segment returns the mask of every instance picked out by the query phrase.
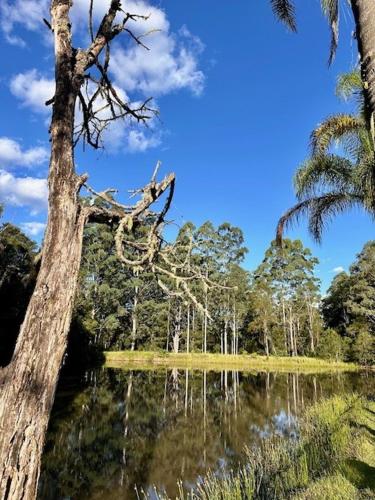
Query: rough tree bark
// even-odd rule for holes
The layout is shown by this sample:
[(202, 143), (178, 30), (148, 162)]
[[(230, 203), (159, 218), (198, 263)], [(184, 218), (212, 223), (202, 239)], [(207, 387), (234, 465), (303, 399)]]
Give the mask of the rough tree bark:
[[(0, 500), (31, 500), (36, 497), (42, 452), (50, 413), (52, 407), (60, 369), (66, 348), (80, 265), (84, 225), (92, 210), (79, 204), (78, 194), (87, 177), (76, 175), (74, 163), (74, 122), (75, 104), (85, 77), (85, 73), (94, 63), (99, 67), (98, 57), (111, 39), (122, 31), (127, 20), (138, 16), (127, 17), (121, 25), (114, 25), (114, 20), (121, 7), (119, 0), (112, 0), (95, 37), (87, 50), (75, 50), (71, 43), (71, 27), (69, 12), (72, 4), (71, 0), (51, 0), (51, 26), (54, 34), (56, 91), (52, 100), (53, 108), (50, 131), (51, 139), (51, 152), (48, 181), (49, 189), (49, 201), (48, 220), (43, 248), (43, 254), (35, 290), (30, 301), (11, 362), (1, 373), (0, 420)], [(147, 192), (143, 191), (143, 203), (136, 204), (132, 213), (137, 216), (169, 187), (173, 193), (174, 175), (157, 185), (153, 180)], [(122, 107), (122, 116), (135, 113), (118, 100), (117, 105)], [(112, 92), (107, 76), (103, 73), (103, 80), (107, 85), (107, 93)], [(85, 131), (89, 136), (89, 125), (87, 121)]]
[(40, 270), (35, 288), (20, 332), (12, 362), (3, 373), (0, 413), (1, 428), (0, 455), (1, 460), (0, 481), (1, 499), (33, 499), (36, 495), (43, 445), (62, 359), (65, 351), (80, 263), (85, 213), (79, 210), (78, 194), (82, 181), (76, 174), (74, 168), (73, 145), (74, 111), (76, 96), (73, 79), (74, 67), (70, 41), (69, 2), (54, 1), (51, 9), (52, 25), (55, 33), (56, 81), (56, 90), (51, 127), (51, 152), (49, 176), (49, 215)]
[(362, 81), (364, 85), (367, 116), (374, 131), (375, 107), (375, 4), (374, 0), (351, 0), (352, 8), (356, 26), (356, 35), (360, 60)]

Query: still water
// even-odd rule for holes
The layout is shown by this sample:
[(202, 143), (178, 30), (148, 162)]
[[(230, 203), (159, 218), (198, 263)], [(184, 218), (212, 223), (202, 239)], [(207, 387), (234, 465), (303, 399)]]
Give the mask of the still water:
[(331, 395), (358, 392), (365, 394), (373, 391), (374, 381), (364, 373), (349, 373), (312, 375), (275, 373), (248, 374), (236, 371), (214, 372), (177, 370), (133, 371), (103, 369), (86, 373), (82, 380), (72, 379), (63, 381), (59, 389), (48, 435), (39, 494), (39, 500), (62, 499), (125, 500), (138, 498), (135, 488), (149, 492), (155, 486), (172, 497), (177, 494), (177, 480), (183, 478), (184, 486), (189, 489), (209, 470), (218, 473), (235, 468), (244, 456), (244, 446), (256, 446), (259, 441), (275, 433), (290, 438), (298, 433), (298, 416), (307, 405)]

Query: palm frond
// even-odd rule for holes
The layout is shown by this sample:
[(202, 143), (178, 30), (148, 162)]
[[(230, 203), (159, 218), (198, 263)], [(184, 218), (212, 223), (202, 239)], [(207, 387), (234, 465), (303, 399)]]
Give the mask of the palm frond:
[(347, 114), (338, 114), (329, 117), (313, 131), (310, 137), (312, 153), (313, 155), (326, 153), (334, 141), (339, 141), (344, 139), (346, 142), (355, 139), (356, 145), (358, 141), (358, 130), (365, 128), (365, 123), (361, 118)]
[(299, 200), (316, 196), (323, 187), (326, 189), (327, 185), (335, 191), (344, 191), (351, 188), (353, 181), (353, 165), (348, 159), (334, 155), (321, 155), (312, 157), (303, 164), (297, 171), (294, 178), (294, 185), (297, 197)]
[(368, 120), (367, 112), (365, 102), (365, 96), (364, 87), (360, 72), (358, 69), (352, 71), (339, 76), (336, 87), (336, 95), (340, 98), (346, 101), (352, 99), (355, 101), (358, 115), (362, 117), (364, 121)]
[(295, 8), (294, 3), (290, 0), (271, 0), (271, 5), (275, 16), (288, 27), (291, 31), (296, 32), (297, 30), (295, 14)]
[(323, 12), (327, 18), (330, 25), (331, 35), (331, 39), (329, 59), (328, 63), (331, 65), (335, 57), (336, 52), (338, 44), (339, 34), (339, 4), (338, 0), (321, 0), (321, 4)]
[(309, 220), (308, 225), (308, 229), (311, 235), (316, 242), (320, 243), (323, 231), (328, 223), (337, 215), (346, 211), (355, 206), (363, 206), (363, 199), (360, 194), (347, 192), (331, 192), (315, 198), (311, 199), (309, 205), (308, 216)]
[(301, 216), (308, 216), (308, 228), (311, 235), (316, 242), (320, 243), (323, 230), (333, 217), (357, 205), (363, 206), (363, 199), (359, 194), (353, 193), (331, 192), (320, 196), (306, 199), (297, 204), (286, 212), (280, 219), (277, 225), (276, 234), (276, 242), (278, 246), (282, 246), (284, 231), (298, 221)]
[(338, 76), (336, 87), (336, 95), (344, 100), (348, 100), (359, 93), (363, 94), (363, 84), (359, 70), (353, 70), (353, 71), (342, 74)]
[(301, 216), (305, 215), (308, 211), (311, 200), (307, 199), (295, 205), (284, 213), (282, 217), (279, 219), (276, 230), (276, 244), (281, 248), (283, 240), (283, 235), (286, 229), (298, 220)]

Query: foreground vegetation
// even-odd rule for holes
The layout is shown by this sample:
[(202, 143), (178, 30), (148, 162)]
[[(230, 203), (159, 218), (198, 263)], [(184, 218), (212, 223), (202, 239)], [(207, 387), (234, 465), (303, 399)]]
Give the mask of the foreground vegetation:
[[(347, 398), (334, 397), (319, 403), (307, 410), (300, 426), (300, 438), (288, 441), (281, 437), (273, 437), (264, 441), (260, 448), (247, 449), (247, 463), (239, 472), (232, 472), (223, 478), (209, 473), (192, 492), (185, 493), (181, 482), (180, 499), (223, 500), (240, 500), (244, 499), (275, 500), (285, 499), (302, 500), (338, 500), (370, 499), (375, 497), (375, 403), (354, 395)], [(156, 493), (157, 499), (166, 499), (165, 495)], [(143, 498), (150, 498), (145, 493)]]
[(214, 354), (192, 353), (188, 354), (182, 353), (172, 353), (141, 351), (121, 351), (117, 352), (104, 352), (107, 367), (154, 369), (156, 365), (169, 368), (194, 369), (204, 369), (213, 370), (234, 369), (244, 371), (301, 371), (308, 372), (331, 371), (337, 370), (344, 371), (352, 371), (359, 370), (360, 366), (353, 363), (348, 363), (336, 361), (331, 361), (317, 358), (301, 357), (283, 357), (273, 356), (267, 357), (254, 354), (228, 355)]

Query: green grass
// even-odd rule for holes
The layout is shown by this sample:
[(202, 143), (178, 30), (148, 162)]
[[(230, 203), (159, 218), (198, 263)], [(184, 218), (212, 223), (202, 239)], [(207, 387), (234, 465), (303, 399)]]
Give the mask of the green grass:
[(132, 369), (140, 369), (144, 370), (151, 369), (158, 367), (188, 369), (205, 369), (213, 371), (228, 370), (234, 369), (244, 371), (275, 371), (284, 372), (297, 371), (311, 373), (330, 371), (354, 371), (361, 368), (357, 365), (350, 363), (338, 362), (316, 358), (302, 357), (282, 357), (272, 356), (268, 357), (253, 354), (249, 355), (231, 355), (211, 354), (193, 353), (189, 354), (183, 353), (176, 354), (172, 353), (137, 351), (120, 351), (116, 352), (104, 352), (106, 367)]

